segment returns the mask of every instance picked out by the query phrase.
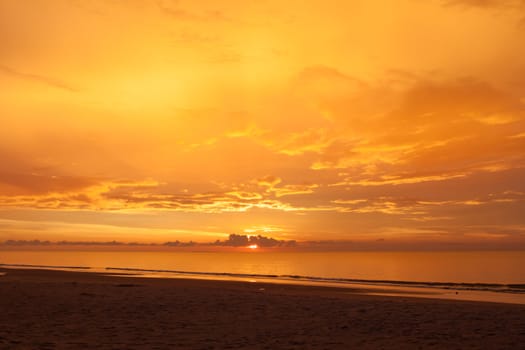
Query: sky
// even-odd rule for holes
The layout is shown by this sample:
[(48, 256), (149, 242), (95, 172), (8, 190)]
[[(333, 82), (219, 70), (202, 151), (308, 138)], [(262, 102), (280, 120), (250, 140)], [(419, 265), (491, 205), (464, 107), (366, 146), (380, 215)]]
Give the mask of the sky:
[(444, 245), (525, 248), (525, 0), (395, 0), (311, 1), (61, 0), (0, 0), (0, 240), (27, 239), (161, 242), (171, 240), (214, 241), (232, 233), (269, 236), (284, 240), (408, 243), (418, 246)]

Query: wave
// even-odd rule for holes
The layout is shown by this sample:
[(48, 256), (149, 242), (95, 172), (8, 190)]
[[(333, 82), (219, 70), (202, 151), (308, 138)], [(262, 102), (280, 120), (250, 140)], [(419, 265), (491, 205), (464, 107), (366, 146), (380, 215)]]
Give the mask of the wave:
[(346, 284), (361, 284), (381, 286), (391, 286), (408, 287), (431, 288), (458, 290), (485, 291), (522, 294), (525, 294), (525, 284), (509, 284), (487, 283), (466, 283), (444, 282), (429, 282), (409, 281), (387, 280), (377, 280), (342, 278), (319, 277), (313, 276), (291, 275), (259, 274), (234, 273), (222, 272), (201, 272), (174, 270), (154, 269), (129, 268), (106, 267), (105, 270), (151, 273), (156, 273), (180, 275), (195, 276), (208, 276), (237, 278), (264, 279), (288, 281), (327, 283)]
[(0, 267), (11, 267), (32, 268), (39, 268), (60, 269), (73, 269), (84, 270), (88, 270), (92, 269), (91, 267), (79, 266), (71, 266), (51, 265), (43, 265), (23, 264), (10, 264), (0, 263)]
[[(196, 277), (202, 276), (222, 278), (261, 279), (272, 281), (293, 281), (301, 283), (336, 284), (344, 286), (357, 285), (371, 285), (376, 286), (426, 288), (432, 288), (462, 291), (486, 291), (502, 293), (525, 294), (525, 284), (476, 283), (439, 282), (425, 281), (380, 280), (364, 279), (340, 278), (296, 275), (259, 274), (241, 273), (219, 272), (190, 271), (161, 269), (150, 269), (126, 267), (104, 267), (102, 271), (114, 271), (131, 272), (143, 274), (164, 274), (167, 278), (170, 275), (191, 276)], [(80, 270), (90, 272), (100, 272), (100, 270), (95, 268), (83, 266), (38, 265), (20, 264), (8, 264), (0, 263), (0, 267), (36, 268), (43, 269)]]

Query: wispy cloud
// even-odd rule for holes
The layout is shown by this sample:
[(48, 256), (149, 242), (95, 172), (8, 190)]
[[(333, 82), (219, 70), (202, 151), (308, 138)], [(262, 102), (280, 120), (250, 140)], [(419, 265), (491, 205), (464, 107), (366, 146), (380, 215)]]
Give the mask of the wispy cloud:
[(510, 8), (516, 7), (525, 6), (525, 1), (521, 0), (441, 0), (445, 6), (468, 6), (485, 8), (496, 7), (512, 7)]
[(79, 90), (71, 85), (59, 79), (42, 75), (20, 71), (3, 64), (0, 64), (0, 72), (12, 76), (16, 78), (27, 80), (47, 85), (56, 88), (64, 90), (71, 92), (78, 92)]
[[(201, 193), (185, 193), (181, 191), (166, 191), (160, 183), (151, 180), (141, 181), (133, 181), (121, 180), (114, 181), (69, 177), (5, 174), (0, 177), (0, 207), (9, 208), (55, 209), (64, 210), (168, 210), (188, 212), (216, 213), (225, 212), (243, 212), (254, 208), (287, 211), (299, 211), (304, 209), (293, 206), (276, 198), (287, 195), (312, 193), (312, 186), (290, 185), (278, 188), (271, 188), (269, 192), (263, 188), (247, 188), (243, 186), (232, 186), (227, 189)], [(38, 183), (44, 186), (37, 186)]]
[(525, 194), (520, 192), (513, 192), (505, 191), (505, 192), (472, 198), (441, 200), (433, 200), (402, 197), (383, 196), (374, 198), (340, 199), (331, 201), (336, 205), (338, 211), (352, 213), (378, 213), (394, 215), (402, 215), (408, 220), (423, 222), (438, 220), (449, 220), (453, 217), (441, 215), (436, 209), (445, 208), (452, 212), (456, 211), (459, 208), (500, 204), (525, 203)]
[(507, 15), (511, 14), (517, 14), (518, 18), (520, 18), (518, 22), (518, 27), (525, 28), (525, 0), (443, 0), (443, 5), (447, 7), (474, 8), (485, 10), (489, 10), (496, 11), (503, 13)]
[(230, 20), (220, 11), (215, 9), (210, 9), (198, 12), (194, 12), (186, 9), (181, 6), (179, 0), (157, 0), (156, 2), (158, 7), (161, 12), (175, 19), (181, 20), (196, 21), (226, 21)]

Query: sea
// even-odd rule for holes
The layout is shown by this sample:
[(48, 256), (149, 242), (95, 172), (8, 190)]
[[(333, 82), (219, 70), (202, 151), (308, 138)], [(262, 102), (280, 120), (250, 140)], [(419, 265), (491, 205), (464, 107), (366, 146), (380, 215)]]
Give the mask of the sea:
[(234, 252), (150, 251), (123, 251), (9, 250), (0, 252), (0, 267), (13, 268), (38, 268), (100, 272), (115, 275), (128, 275), (146, 277), (215, 279), (244, 281), (250, 283), (284, 283), (333, 286), (367, 290), (367, 294), (393, 295), (525, 304), (525, 251), (485, 251), (417, 252), (413, 251), (395, 252), (336, 252), (244, 251)]

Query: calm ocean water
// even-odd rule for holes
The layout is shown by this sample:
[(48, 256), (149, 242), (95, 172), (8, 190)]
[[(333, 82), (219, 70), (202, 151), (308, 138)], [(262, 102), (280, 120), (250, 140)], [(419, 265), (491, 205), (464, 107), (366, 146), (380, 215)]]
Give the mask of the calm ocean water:
[(128, 252), (72, 251), (0, 251), (0, 264), (21, 264), (59, 266), (83, 266), (99, 270), (109, 267), (154, 270), (169, 270), (190, 272), (223, 273), (233, 274), (318, 277), (324, 278), (429, 282), (472, 283), (525, 284), (525, 251), (485, 252), (212, 252)]
[(112, 252), (90, 251), (0, 251), (0, 266), (21, 268), (38, 266), (46, 268), (53, 267), (64, 269), (68, 267), (84, 267), (83, 271), (94, 272), (103, 272), (114, 275), (133, 273), (147, 277), (174, 277), (237, 280), (252, 282), (292, 283), (334, 286), (353, 288), (366, 288), (368, 294), (373, 294), (469, 300), (525, 304), (525, 251), (461, 252), (259, 252), (255, 251), (243, 252), (118, 251)]

